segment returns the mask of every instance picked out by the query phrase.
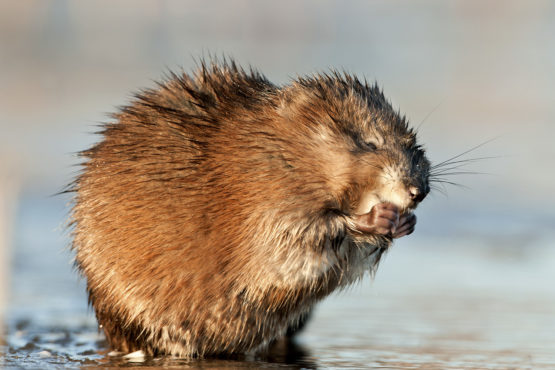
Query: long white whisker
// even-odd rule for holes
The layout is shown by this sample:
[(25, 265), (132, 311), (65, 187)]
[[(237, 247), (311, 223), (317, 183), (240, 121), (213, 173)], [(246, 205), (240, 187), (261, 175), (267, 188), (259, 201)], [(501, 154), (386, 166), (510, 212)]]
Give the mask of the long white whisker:
[(491, 139), (486, 141), (471, 148), (461, 153), (441, 162), (433, 166), (432, 165), (432, 169), (441, 166), (465, 155), (471, 152), (476, 150), (481, 147), (499, 138), (496, 138), (498, 137)]

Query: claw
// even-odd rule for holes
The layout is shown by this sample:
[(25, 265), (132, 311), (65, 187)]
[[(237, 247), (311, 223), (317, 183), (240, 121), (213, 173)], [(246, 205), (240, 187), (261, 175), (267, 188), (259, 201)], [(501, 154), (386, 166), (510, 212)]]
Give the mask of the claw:
[(355, 225), (356, 230), (364, 234), (368, 234), (390, 236), (394, 238), (399, 238), (403, 236), (411, 234), (414, 230), (416, 222), (416, 216), (412, 213), (400, 214), (398, 207), (391, 203), (379, 203), (372, 208), (370, 212), (361, 215), (357, 215), (352, 218)]

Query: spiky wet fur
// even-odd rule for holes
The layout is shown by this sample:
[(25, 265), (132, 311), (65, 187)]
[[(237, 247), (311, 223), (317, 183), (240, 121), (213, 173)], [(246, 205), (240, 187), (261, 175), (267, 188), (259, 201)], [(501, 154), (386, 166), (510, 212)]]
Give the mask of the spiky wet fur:
[[(355, 232), (350, 218), (364, 189), (373, 188), (387, 166), (410, 172), (418, 148), (412, 131), (386, 100), (380, 90), (346, 74), (332, 73), (300, 78), (286, 86), (277, 87), (256, 71), (245, 71), (231, 62), (201, 65), (195, 75), (172, 74), (155, 89), (143, 91), (105, 125), (100, 142), (82, 154), (85, 158), (83, 171), (73, 185), (75, 196), (72, 217), (76, 266), (86, 278), (89, 298), (112, 348), (125, 352), (142, 350), (151, 355), (168, 354), (184, 357), (251, 352), (284, 335), (314, 304), (334, 290), (352, 283), (375, 268), (392, 239)], [(370, 154), (363, 144), (369, 138), (390, 149)]]

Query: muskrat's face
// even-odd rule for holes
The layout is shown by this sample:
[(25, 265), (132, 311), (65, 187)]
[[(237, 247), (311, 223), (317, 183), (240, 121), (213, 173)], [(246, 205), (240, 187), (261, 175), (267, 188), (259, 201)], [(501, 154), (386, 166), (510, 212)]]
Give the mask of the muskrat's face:
[(351, 211), (355, 214), (364, 214), (369, 212), (375, 204), (386, 202), (393, 203), (403, 212), (413, 209), (423, 200), (430, 190), (429, 183), (429, 174), (430, 164), (426, 157), (423, 149), (417, 144), (414, 132), (408, 129), (404, 119), (395, 114), (381, 115), (369, 110), (369, 118), (357, 125), (360, 130), (351, 137), (353, 143), (352, 156), (352, 193), (350, 201)]
[(415, 132), (409, 128), (405, 119), (394, 111), (377, 86), (369, 86), (348, 75), (332, 74), (299, 81), (292, 89), (294, 98), (286, 99), (288, 120), (304, 128), (304, 133), (299, 135), (312, 137), (308, 157), (315, 163), (320, 163), (320, 170), (328, 175), (328, 185), (334, 199), (332, 207), (347, 215), (359, 215), (368, 213), (375, 204), (387, 202), (394, 204), (401, 213), (408, 212), (416, 207), (430, 191), (429, 182), (430, 163), (425, 156), (425, 152), (417, 142)]

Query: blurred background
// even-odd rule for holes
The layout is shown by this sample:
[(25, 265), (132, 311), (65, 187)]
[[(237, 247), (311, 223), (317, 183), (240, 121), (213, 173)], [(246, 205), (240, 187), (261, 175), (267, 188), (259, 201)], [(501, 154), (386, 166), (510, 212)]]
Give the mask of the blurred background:
[(56, 195), (79, 171), (75, 154), (99, 139), (93, 134), (117, 107), (127, 103), (136, 89), (153, 86), (166, 70), (193, 70), (196, 58), (210, 54), (232, 56), (240, 63), (256, 67), (275, 83), (286, 84), (296, 76), (337, 67), (378, 82), (392, 102), (419, 130), (419, 137), (435, 164), (485, 143), (461, 158), (496, 157), (469, 163), (466, 170), (485, 173), (451, 177), (464, 187), (449, 187), (428, 197), (418, 210), (417, 233), (398, 241), (381, 265), (375, 278), (325, 300), (299, 341), (301, 355), (279, 361), (313, 366), (460, 367), (555, 367), (555, 167), (555, 3), (551, 1), (275, 1), (236, 0), (218, 1), (48, 1), (0, 2), (0, 293), (4, 330), (0, 345), (4, 367), (92, 366), (112, 361), (103, 355), (106, 345), (96, 330), (94, 315), (88, 310), (84, 285), (72, 268), (68, 234), (64, 229), (70, 197)]

